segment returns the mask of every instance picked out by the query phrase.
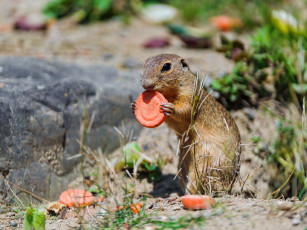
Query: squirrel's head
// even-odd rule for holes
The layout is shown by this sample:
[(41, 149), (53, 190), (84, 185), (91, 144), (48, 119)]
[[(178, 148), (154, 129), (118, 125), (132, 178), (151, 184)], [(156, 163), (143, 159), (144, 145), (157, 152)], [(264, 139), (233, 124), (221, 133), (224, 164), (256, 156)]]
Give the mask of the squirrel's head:
[(150, 58), (145, 61), (143, 74), (141, 79), (141, 83), (142, 87), (146, 90), (156, 90), (163, 94), (167, 99), (176, 96), (179, 92), (184, 91), (187, 87), (189, 85), (193, 86), (195, 78), (194, 74), (190, 70), (188, 65), (183, 58), (173, 54), (161, 54)]

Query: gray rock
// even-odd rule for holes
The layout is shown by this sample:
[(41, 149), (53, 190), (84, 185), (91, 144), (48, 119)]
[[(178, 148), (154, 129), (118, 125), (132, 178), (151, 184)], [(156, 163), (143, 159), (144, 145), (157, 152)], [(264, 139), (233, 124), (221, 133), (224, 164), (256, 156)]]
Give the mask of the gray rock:
[(82, 121), (94, 119), (91, 131), (86, 140), (85, 144), (93, 149), (101, 147), (103, 152), (107, 153), (119, 146), (118, 136), (113, 127), (119, 127), (123, 122), (127, 129), (134, 128), (136, 136), (141, 127), (134, 118), (130, 110), (130, 98), (136, 99), (142, 88), (135, 89), (140, 75), (135, 72), (121, 72), (112, 67), (104, 66), (83, 66), (72, 64), (48, 61), (32, 58), (11, 57), (0, 59), (0, 81), (1, 85), (0, 92), (0, 203), (4, 201), (9, 202), (12, 197), (4, 181), (6, 179), (44, 198), (52, 199), (58, 196), (61, 191), (66, 188), (71, 179), (76, 176), (74, 168), (78, 165), (80, 158), (69, 159), (79, 153), (80, 127)]
[(297, 226), (295, 225), (299, 225), (301, 221), (300, 218), (293, 218), (292, 221), (292, 225)]
[(17, 225), (19, 224), (15, 221), (14, 220), (10, 221), (10, 226), (15, 227), (19, 226)]

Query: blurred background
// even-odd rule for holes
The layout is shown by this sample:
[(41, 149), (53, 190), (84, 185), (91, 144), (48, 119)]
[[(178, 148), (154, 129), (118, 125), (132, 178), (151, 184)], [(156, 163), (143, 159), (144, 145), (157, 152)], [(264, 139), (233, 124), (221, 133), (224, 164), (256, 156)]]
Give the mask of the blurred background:
[[(111, 0), (56, 0), (26, 1), (16, 0), (10, 1), (0, 0), (0, 31), (1, 37), (0, 46), (1, 54), (14, 55), (28, 55), (46, 58), (85, 59), (99, 60), (102, 58), (107, 59), (117, 65), (122, 61), (124, 68), (135, 62), (140, 67), (146, 57), (163, 52), (174, 52), (188, 58), (196, 68), (204, 68), (208, 71), (216, 71), (213, 63), (221, 63), (222, 70), (229, 71), (232, 67), (222, 59), (217, 59), (215, 52), (211, 53), (211, 49), (226, 48), (220, 46), (220, 32), (223, 31), (233, 39), (240, 35), (240, 40), (247, 45), (251, 44), (250, 35), (259, 28), (263, 27), (272, 22), (269, 16), (272, 10), (276, 11), (274, 22), (277, 30), (281, 29), (281, 34), (290, 25), (291, 34), (295, 30), (301, 30), (306, 22), (306, 9), (304, 0), (290, 1), (273, 0), (265, 1), (224, 0), (218, 2), (209, 0), (191, 1), (187, 2), (178, 0), (172, 1)], [(131, 57), (135, 60), (120, 60), (119, 56)], [(210, 48), (204, 52), (201, 48)], [(147, 49), (152, 46), (157, 49)], [(113, 57), (109, 58), (111, 53)]]
[[(306, 62), (307, 34), (307, 0), (270, 0), (266, 1), (256, 0), (181, 0), (165, 1), (119, 0), (0, 0), (0, 56), (28, 56), (51, 60), (70, 61), (82, 64), (97, 64), (102, 63), (113, 66), (124, 71), (137, 71), (141, 74), (144, 61), (149, 57), (162, 53), (175, 53), (186, 58), (192, 69), (203, 74), (210, 73), (206, 86), (215, 91), (214, 96), (233, 113), (240, 128), (244, 142), (250, 145), (243, 159), (242, 171), (262, 196), (277, 189), (287, 197), (294, 195), (302, 198), (306, 195), (307, 185), (306, 173), (307, 167), (307, 138), (305, 108), (305, 98), (307, 91), (307, 66)], [(248, 174), (253, 167), (254, 175)]]

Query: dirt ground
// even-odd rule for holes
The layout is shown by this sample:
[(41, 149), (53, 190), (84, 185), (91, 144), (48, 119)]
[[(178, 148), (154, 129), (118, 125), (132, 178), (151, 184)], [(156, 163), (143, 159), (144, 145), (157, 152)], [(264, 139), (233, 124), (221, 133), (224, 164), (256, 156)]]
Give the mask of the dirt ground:
[[(154, 198), (148, 199), (145, 211), (155, 219), (164, 221), (173, 220), (183, 216), (200, 217), (204, 217), (205, 220), (200, 227), (193, 226), (192, 229), (235, 229), (239, 230), (250, 229), (265, 229), (269, 230), (280, 229), (305, 229), (307, 223), (301, 220), (306, 214), (306, 207), (300, 202), (290, 201), (253, 199), (251, 198), (247, 199), (239, 197), (229, 196), (225, 196), (221, 198), (216, 198), (215, 201), (219, 204), (217, 208), (197, 211), (190, 211), (184, 209), (179, 197), (173, 196), (169, 198)], [(99, 222), (103, 216), (96, 213), (102, 213), (103, 205), (101, 207), (89, 208), (80, 214), (78, 218), (76, 214), (66, 214), (65, 219), (61, 219), (52, 217), (48, 217), (46, 224), (46, 229), (59, 229), (63, 230), (83, 228), (88, 229), (95, 226), (95, 222)], [(14, 212), (10, 212), (0, 215), (0, 224), (3, 229), (22, 229), (22, 218)], [(151, 225), (145, 225), (143, 229), (156, 229)], [(18, 224), (16, 228), (11, 228), (12, 222)]]
[[(108, 180), (115, 182), (108, 188), (113, 192), (112, 196), (107, 197), (104, 201), (93, 206), (83, 209), (68, 209), (65, 214), (54, 217), (47, 215), (46, 225), (46, 229), (91, 229), (98, 225), (108, 217), (103, 215), (106, 211), (115, 206), (115, 199), (122, 203), (124, 195), (122, 187), (126, 186), (135, 197), (134, 202), (141, 202), (145, 204), (145, 212), (153, 219), (163, 221), (173, 221), (182, 217), (191, 218), (199, 218), (203, 216), (204, 220), (200, 226), (192, 225), (188, 229), (236, 229), (240, 230), (249, 229), (306, 229), (307, 225), (307, 206), (306, 202), (298, 201), (296, 197), (285, 199), (263, 199), (251, 198), (249, 193), (238, 195), (226, 195), (214, 198), (216, 205), (212, 208), (205, 210), (192, 211), (184, 209), (180, 199), (183, 194), (180, 188), (178, 181), (174, 180), (177, 170), (177, 163), (178, 159), (175, 155), (177, 142), (176, 137), (164, 124), (156, 129), (144, 129), (141, 134), (137, 142), (140, 147), (145, 154), (153, 159), (159, 156), (165, 163), (162, 168), (163, 178), (157, 182), (149, 182), (147, 178), (140, 176), (131, 179), (122, 172), (117, 173), (117, 178), (108, 172), (108, 178), (104, 177), (100, 179), (105, 181), (98, 184), (106, 184)], [(23, 229), (23, 214), (14, 207), (7, 208), (3, 208), (0, 215), (0, 226), (4, 229)], [(249, 173), (254, 173), (262, 164), (251, 167), (249, 157), (244, 156), (242, 164), (243, 168), (249, 168)], [(80, 176), (68, 186), (72, 188), (81, 188), (90, 189), (82, 183), (82, 177)], [(120, 155), (121, 150), (119, 149), (107, 157), (110, 161)], [(254, 181), (248, 181), (250, 188), (251, 186), (255, 192), (258, 185)], [(157, 229), (151, 224), (147, 224), (139, 229)], [(141, 198), (143, 193), (150, 197), (144, 202)], [(258, 180), (265, 184), (265, 180), (260, 178), (264, 176), (260, 172)], [(88, 169), (85, 174), (90, 174), (93, 170)], [(39, 207), (46, 207), (48, 204), (43, 204)], [(12, 224), (17, 224), (16, 228), (12, 228)], [(257, 196), (256, 191), (253, 196)]]
[[(175, 156), (176, 148), (176, 136), (164, 126), (154, 129), (144, 129), (138, 140), (139, 145), (147, 156), (159, 154), (164, 158), (166, 163), (162, 168), (163, 178), (161, 182), (148, 183), (146, 179), (137, 180), (136, 190), (140, 193), (148, 193), (152, 196), (148, 200), (145, 208), (147, 212), (156, 215), (158, 219), (166, 221), (170, 218), (177, 218), (185, 215), (202, 216), (207, 219), (200, 228), (215, 229), (307, 229), (307, 204), (299, 201), (294, 198), (285, 200), (269, 199), (262, 199), (272, 192), (269, 186), (269, 181), (274, 173), (274, 169), (268, 168), (263, 157), (254, 154), (250, 140), (251, 136), (261, 136), (270, 144), (276, 134), (275, 129), (274, 119), (260, 109), (244, 109), (232, 113), (238, 125), (243, 138), (242, 142), (246, 145), (242, 155), (242, 163), (238, 191), (243, 191), (242, 195), (224, 196), (216, 199), (217, 207), (202, 211), (192, 211), (184, 210), (180, 200), (182, 193), (177, 182), (173, 180), (176, 174), (177, 157)], [(2, 14), (0, 18), (0, 54), (4, 56), (29, 56), (75, 62), (82, 64), (94, 64), (105, 63), (127, 71), (131, 69), (137, 70), (141, 73), (144, 61), (149, 57), (162, 53), (175, 53), (186, 58), (192, 69), (201, 73), (210, 73), (210, 77), (217, 77), (224, 73), (232, 70), (233, 63), (225, 58), (224, 55), (211, 49), (187, 49), (177, 37), (170, 34), (164, 26), (149, 24), (139, 19), (133, 19), (130, 26), (124, 26), (118, 19), (84, 26), (75, 26), (69, 19), (59, 22), (48, 31), (34, 32), (16, 32), (10, 27), (15, 18), (24, 13), (13, 5), (9, 5), (8, 1), (0, 0), (0, 7)], [(22, 229), (23, 216), (21, 212), (16, 212), (14, 207), (0, 207), (0, 229)], [(67, 215), (64, 219), (48, 217), (45, 229), (67, 229), (80, 228), (82, 225), (79, 218)], [(161, 37), (168, 38), (171, 44), (168, 48), (146, 49), (141, 46), (152, 37)], [(104, 208), (105, 203), (112, 202), (107, 200), (103, 204), (99, 204), (94, 208), (89, 208), (84, 215), (91, 222), (98, 218), (105, 218), (94, 213)], [(276, 111), (276, 103), (272, 101), (260, 103), (264, 106)], [(32, 12), (37, 12), (36, 8), (40, 8), (42, 3), (32, 6)], [(80, 177), (76, 182), (72, 182), (71, 186), (80, 185)], [(9, 12), (15, 16), (8, 20), (6, 16)], [(251, 179), (245, 182), (245, 178), (252, 175)], [(144, 229), (155, 229), (149, 225)], [(232, 33), (227, 36), (234, 36)]]

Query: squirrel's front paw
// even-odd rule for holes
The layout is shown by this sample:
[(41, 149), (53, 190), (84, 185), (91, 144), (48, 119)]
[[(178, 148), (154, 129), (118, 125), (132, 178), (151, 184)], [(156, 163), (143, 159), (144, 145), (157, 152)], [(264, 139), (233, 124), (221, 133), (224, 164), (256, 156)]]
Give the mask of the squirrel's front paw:
[(133, 115), (135, 111), (135, 101), (131, 103), (131, 108)]
[(173, 104), (169, 102), (166, 103), (162, 105), (161, 106), (160, 108), (162, 109), (163, 113), (167, 115), (168, 116), (174, 113), (174, 108), (175, 108)]

